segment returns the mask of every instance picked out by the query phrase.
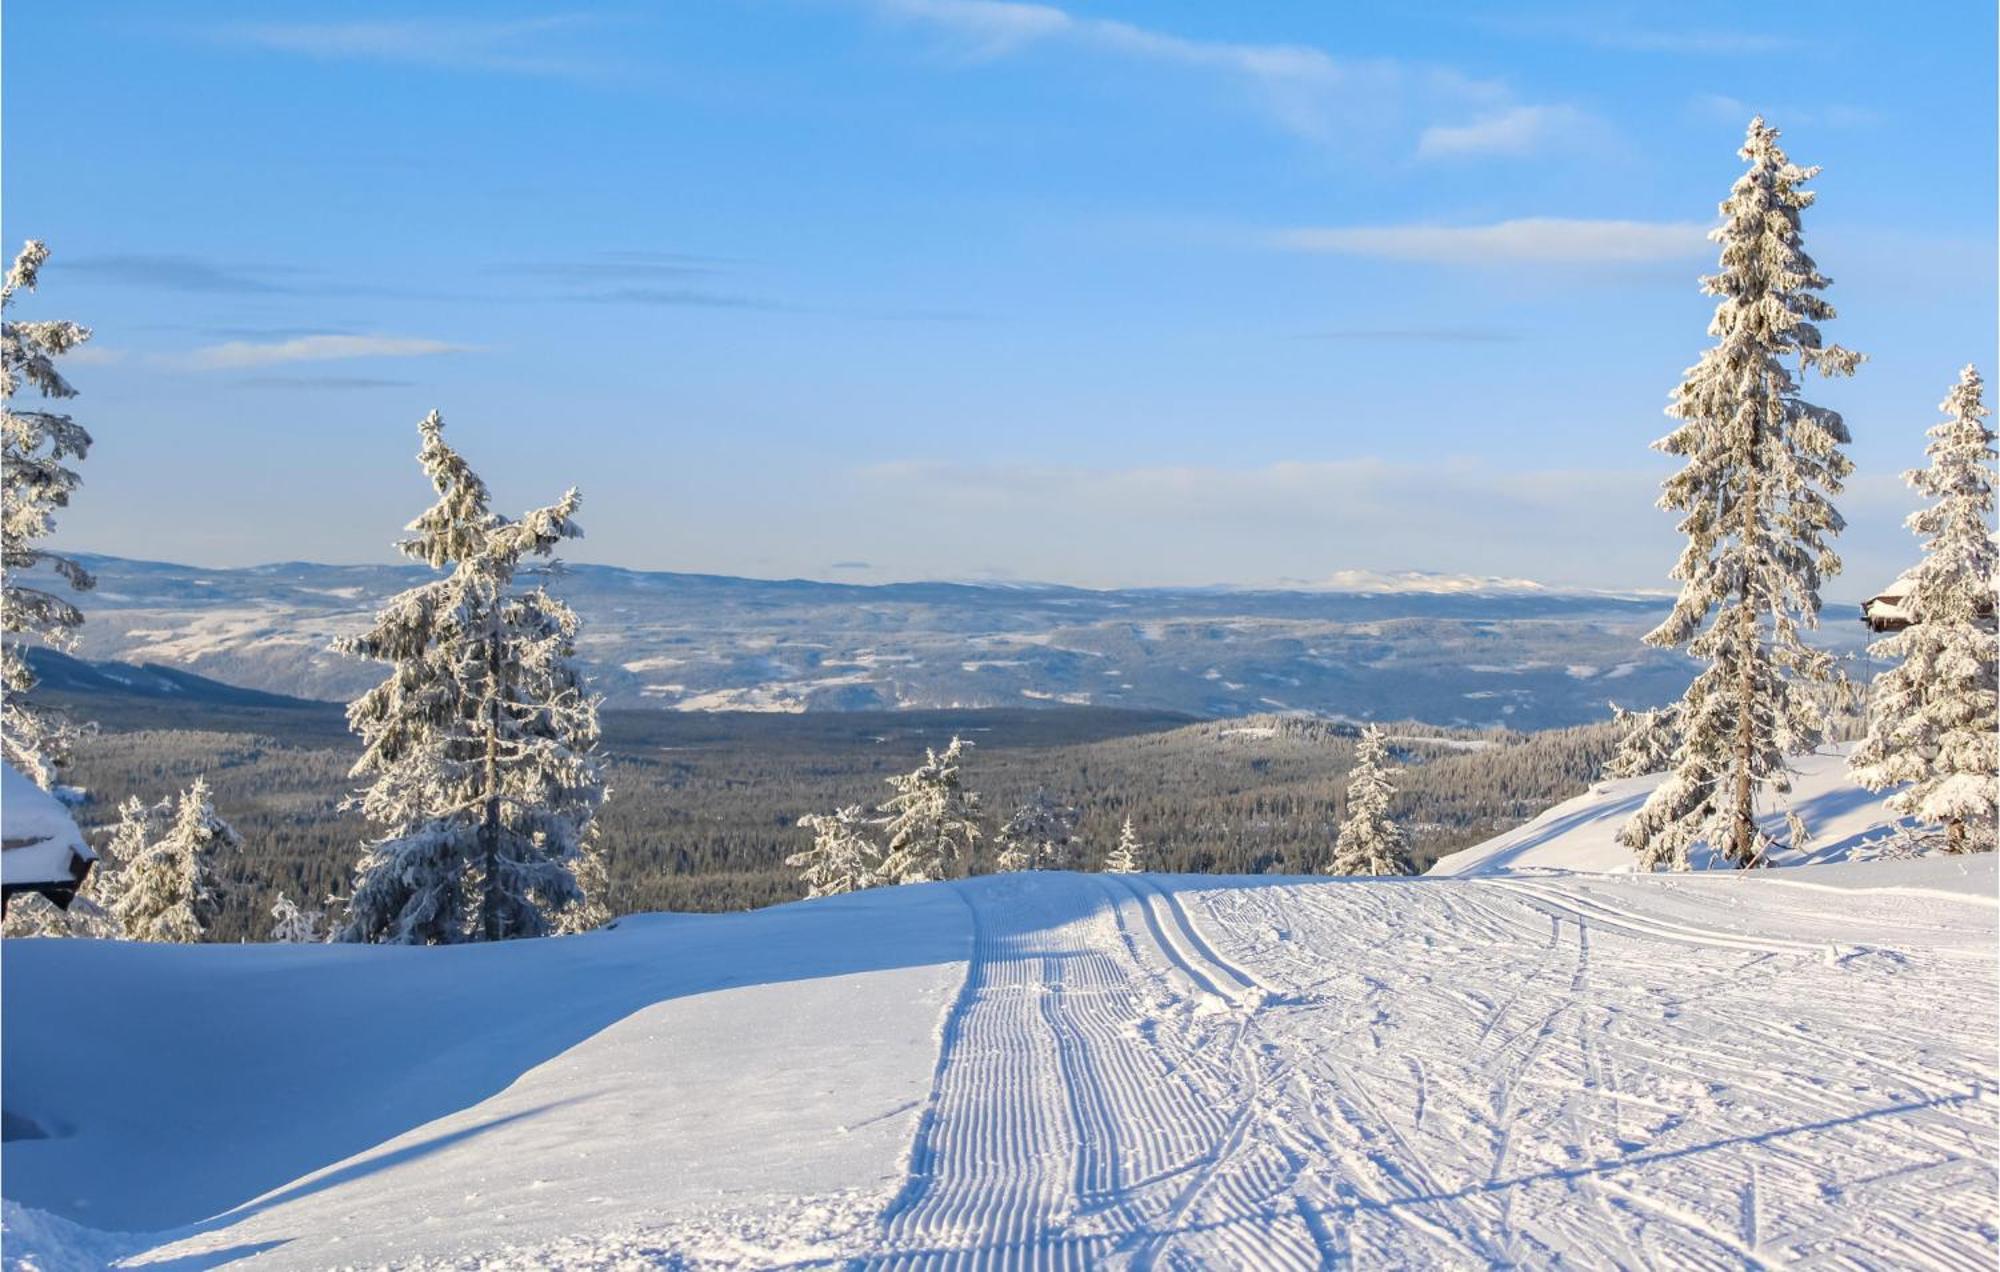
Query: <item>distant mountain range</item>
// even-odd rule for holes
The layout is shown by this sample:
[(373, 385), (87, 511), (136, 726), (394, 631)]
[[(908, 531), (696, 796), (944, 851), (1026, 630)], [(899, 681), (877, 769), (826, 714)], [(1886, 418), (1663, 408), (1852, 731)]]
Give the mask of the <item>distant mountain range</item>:
[(37, 691), (55, 696), (92, 698), (108, 696), (180, 702), (196, 707), (222, 705), (261, 708), (324, 708), (322, 702), (241, 687), (171, 667), (151, 663), (139, 665), (109, 660), (86, 661), (50, 648), (30, 648), (26, 655), (37, 679)]
[[(1217, 717), (1276, 711), (1537, 728), (1604, 718), (1609, 700), (1636, 706), (1663, 702), (1686, 686), (1689, 664), (1638, 639), (1665, 611), (1663, 597), (1559, 592), (1517, 580), (1478, 580), (1457, 576), (1347, 576), (1299, 590), (1125, 589), (950, 583), (863, 585), (654, 572), (575, 564), (551, 582), (584, 619), (581, 651), (610, 705), (681, 710), (799, 711), (1057, 705), (1138, 707)], [(89, 555), (100, 586), (80, 599), (87, 614), (79, 656), (140, 666), (159, 678), (183, 671), (240, 688), (297, 698), (347, 699), (380, 677), (380, 668), (328, 652), (333, 637), (363, 629), (382, 599), (428, 576), (421, 567), (290, 563), (224, 570)], [(1861, 626), (1829, 619), (1831, 644), (1858, 648)]]

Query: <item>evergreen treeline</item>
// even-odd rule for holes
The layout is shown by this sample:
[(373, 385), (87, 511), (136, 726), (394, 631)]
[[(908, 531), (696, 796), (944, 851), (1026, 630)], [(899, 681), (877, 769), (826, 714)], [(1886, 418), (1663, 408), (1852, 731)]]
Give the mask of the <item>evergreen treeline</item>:
[[(597, 817), (613, 912), (741, 909), (799, 899), (807, 890), (785, 859), (813, 842), (798, 818), (856, 803), (873, 810), (892, 793), (887, 778), (910, 770), (956, 729), (980, 740), (965, 761), (965, 782), (980, 794), (989, 836), (1039, 789), (1077, 810), (1075, 862), (1096, 870), (1130, 816), (1152, 870), (1304, 874), (1324, 869), (1348, 810), (1345, 789), (1359, 737), (1351, 726), (1271, 717), (1189, 724), (1142, 713), (1078, 710), (930, 713), (917, 722), (898, 714), (693, 716), (641, 711), (604, 713), (607, 782), (618, 792)], [(276, 712), (238, 732), (141, 727), (136, 705), (118, 712), (122, 724), (81, 740), (69, 778), (91, 794), (79, 817), (88, 830), (110, 826), (125, 798), (184, 788), (203, 775), (243, 844), (214, 862), (218, 909), (209, 940), (270, 940), (278, 893), (309, 909), (346, 892), (370, 823), (344, 807), (359, 746), (309, 712)], [(1592, 782), (1617, 741), (1608, 723), (1527, 735), (1396, 725), (1385, 730), (1399, 772), (1392, 813), (1410, 833), (1414, 868), (1520, 823)], [(978, 868), (990, 869), (1002, 849), (988, 839)], [(155, 706), (155, 724), (175, 723), (167, 706)]]

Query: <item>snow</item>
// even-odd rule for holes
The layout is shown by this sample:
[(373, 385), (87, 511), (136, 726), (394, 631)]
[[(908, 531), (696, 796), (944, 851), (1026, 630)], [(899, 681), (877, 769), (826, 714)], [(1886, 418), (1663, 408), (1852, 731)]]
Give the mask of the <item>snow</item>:
[(1032, 872), (877, 890), (732, 916), (649, 916), (588, 936), (457, 948), (149, 947), (93, 941), (13, 942), (4, 964), (6, 1106), (55, 1135), (7, 1144), (7, 1255), (75, 1265), (296, 1267), (1245, 1266), (1992, 1266), (2000, 1149), (1992, 856), (1674, 875), (1548, 874), (1358, 881)]
[(1405, 747), (1427, 747), (1451, 751), (1474, 752), (1491, 749), (1498, 744), (1493, 739), (1479, 738), (1455, 738), (1418, 735), (1387, 735), (1384, 740), (1390, 743)]
[(10, 765), (0, 765), (0, 816), (0, 837), (10, 846), (0, 853), (0, 879), (9, 884), (72, 881), (71, 863), (75, 856), (94, 862), (95, 855), (63, 804)]
[(950, 889), (909, 887), (731, 916), (645, 916), (581, 937), (444, 948), (270, 945), (169, 947), (82, 940), (9, 942), (4, 963), (5, 1107), (52, 1134), (6, 1144), (7, 1198), (98, 1230), (156, 1232), (131, 1244), (165, 1259), (218, 1250), (265, 1251), (256, 1265), (309, 1267), (460, 1258), (473, 1251), (552, 1242), (574, 1232), (638, 1232), (662, 1213), (703, 1221), (745, 1199), (865, 1196), (875, 1208), (901, 1181), (900, 1166), (935, 1067), (940, 1020), (962, 986), (969, 936), (967, 908)]
[[(1598, 783), (1586, 793), (1551, 808), (1523, 826), (1438, 860), (1427, 873), (1434, 875), (1492, 874), (1539, 870), (1626, 872), (1637, 870), (1634, 852), (1616, 840), (1616, 833), (1664, 779), (1663, 774)], [(1813, 837), (1803, 851), (1783, 850), (1770, 854), (1770, 865), (1818, 865), (1884, 854), (1907, 822), (1885, 807), (1886, 794), (1873, 794), (1855, 785), (1846, 770), (1853, 744), (1835, 744), (1815, 754), (1794, 757), (1794, 788), (1788, 806), (1803, 818)], [(1783, 833), (1783, 810), (1768, 807), (1759, 821), (1771, 833)], [(1713, 854), (1698, 850), (1690, 860), (1695, 870), (1723, 866)]]
[(1495, 595), (1513, 593), (1543, 593), (1550, 590), (1544, 584), (1527, 579), (1413, 570), (1381, 571), (1362, 569), (1343, 569), (1305, 586), (1315, 590), (1372, 594), (1466, 594)]

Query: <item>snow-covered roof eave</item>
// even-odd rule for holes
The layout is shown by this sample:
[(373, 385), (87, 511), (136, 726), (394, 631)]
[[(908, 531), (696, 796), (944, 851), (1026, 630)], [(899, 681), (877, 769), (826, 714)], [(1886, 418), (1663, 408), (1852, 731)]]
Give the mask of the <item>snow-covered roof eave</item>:
[(0, 899), (25, 891), (41, 892), (60, 906), (67, 906), (97, 857), (62, 803), (10, 766), (4, 767), (4, 785), (0, 785)]

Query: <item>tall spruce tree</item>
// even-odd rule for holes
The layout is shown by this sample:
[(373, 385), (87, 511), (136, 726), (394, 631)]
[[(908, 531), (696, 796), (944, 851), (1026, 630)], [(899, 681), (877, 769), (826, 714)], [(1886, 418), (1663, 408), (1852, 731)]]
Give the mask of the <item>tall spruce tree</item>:
[(18, 321), (6, 316), (23, 289), (34, 291), (49, 251), (41, 241), (28, 241), (0, 284), (0, 567), (5, 573), (0, 585), (0, 756), (46, 790), (54, 785), (58, 768), (66, 761), (74, 729), (58, 716), (32, 706), (23, 698), (37, 683), (23, 650), (33, 640), (68, 649), (84, 615), (63, 595), (30, 581), (37, 571), (46, 571), (78, 592), (92, 588), (95, 579), (76, 561), (36, 545), (53, 531), (55, 513), (67, 505), (81, 478), (68, 462), (85, 459), (92, 443), (89, 433), (65, 413), (19, 406), (18, 398), (30, 386), (46, 401), (73, 398), (77, 393), (56, 368), (55, 361), (91, 337), (88, 328), (61, 320)]
[(961, 772), (963, 753), (971, 744), (955, 736), (942, 754), (927, 748), (926, 761), (913, 772), (888, 779), (896, 793), (878, 809), (888, 842), (879, 872), (882, 882), (894, 884), (933, 881), (960, 877), (966, 873), (982, 833), (977, 823), (978, 796), (964, 788)]
[(1386, 737), (1379, 726), (1371, 724), (1363, 731), (1357, 747), (1356, 760), (1347, 791), (1347, 815), (1340, 828), (1327, 873), (1352, 876), (1406, 875), (1413, 872), (1409, 858), (1407, 835), (1388, 813), (1395, 792)]
[[(1801, 630), (1818, 625), (1820, 583), (1841, 568), (1830, 541), (1845, 524), (1830, 500), (1853, 467), (1839, 447), (1851, 439), (1839, 413), (1804, 400), (1790, 364), (1831, 377), (1852, 374), (1862, 355), (1823, 342), (1818, 324), (1835, 316), (1821, 292), (1830, 284), (1802, 247), (1801, 214), (1815, 199), (1803, 186), (1819, 169), (1795, 166), (1778, 146), (1778, 131), (1754, 118), (1740, 153), (1749, 166), (1720, 207), (1723, 224), (1709, 236), (1721, 245), (1719, 272), (1702, 279), (1703, 292), (1720, 297), (1708, 332), (1716, 339), (1674, 392), (1667, 414), (1682, 422), (1655, 447), (1688, 462), (1664, 484), (1659, 506), (1679, 513), (1687, 544), (1671, 574), (1683, 586), (1672, 612), (1645, 640), (1658, 647), (1679, 648), (1705, 664), (1674, 711), (1670, 774), (1619, 834), (1644, 869), (1688, 868), (1690, 850), (1700, 842), (1738, 866), (1755, 865), (1766, 848), (1755, 819), (1758, 794), (1791, 790), (1786, 755), (1813, 749), (1824, 736), (1824, 709), (1810, 689), (1837, 675), (1833, 656), (1803, 644)], [(1799, 843), (1807, 831), (1795, 815), (1788, 815), (1789, 835)]]
[(448, 574), (390, 599), (368, 633), (338, 642), (338, 650), (392, 665), (388, 677), (349, 706), (349, 722), (365, 744), (353, 775), (369, 779), (358, 806), (386, 832), (366, 847), (338, 937), (347, 941), (431, 944), (545, 935), (560, 912), (586, 902), (573, 871), (606, 792), (597, 755), (598, 705), (574, 660), (578, 619), (542, 587), (522, 589), (515, 578), (528, 558), (550, 558), (562, 540), (579, 536), (577, 491), (514, 521), (490, 511), (487, 487), (442, 437), (442, 420), (435, 411), (422, 422), (420, 461), (440, 498), (412, 523), (402, 553)]
[(1063, 870), (1075, 868), (1075, 826), (1079, 811), (1050, 797), (1045, 789), (1037, 788), (1031, 797), (1019, 806), (994, 838), (1000, 850), (995, 868), (1003, 872), (1030, 870)]
[(1944, 829), (1947, 852), (1990, 851), (1995, 847), (1996, 797), (2000, 797), (2000, 677), (1996, 673), (1995, 583), (2000, 563), (1993, 536), (1995, 433), (1987, 424), (1981, 377), (1968, 365), (1940, 409), (1947, 418), (1929, 430), (1929, 467), (1908, 472), (1905, 479), (1933, 502), (1908, 517), (1907, 526), (1925, 539), (1923, 562), (1908, 574), (1904, 601), (1911, 625), (1870, 646), (1873, 656), (1900, 661), (1876, 679), (1871, 688), (1868, 735), (1850, 761), (1855, 779), (1871, 789), (1903, 786), (1886, 802), (1892, 810)]
[(122, 872), (123, 884), (113, 910), (125, 937), (132, 940), (194, 944), (204, 940), (219, 911), (220, 900), (215, 879), (215, 857), (220, 851), (240, 849), (241, 841), (235, 830), (215, 812), (206, 780), (200, 778), (173, 803), (172, 810), (127, 806), (136, 828), (164, 824), (162, 832), (131, 858)]
[(806, 814), (796, 823), (814, 834), (812, 846), (786, 858), (786, 864), (800, 871), (809, 899), (867, 889), (883, 882), (880, 872), (882, 852), (874, 840), (861, 804), (842, 807), (831, 814)]

